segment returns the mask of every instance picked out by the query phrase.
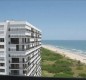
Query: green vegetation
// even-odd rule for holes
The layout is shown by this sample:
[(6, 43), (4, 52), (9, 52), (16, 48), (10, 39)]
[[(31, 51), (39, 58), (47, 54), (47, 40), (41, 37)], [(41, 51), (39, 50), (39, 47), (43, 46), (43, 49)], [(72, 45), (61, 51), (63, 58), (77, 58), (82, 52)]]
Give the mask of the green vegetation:
[(79, 61), (73, 60), (61, 55), (54, 52), (46, 49), (44, 48), (42, 48), (42, 54), (41, 52), (42, 60), (42, 76), (45, 77), (78, 77), (82, 78), (85, 77), (86, 79), (86, 65), (82, 63)]
[(80, 73), (79, 76), (85, 78), (86, 78), (86, 73)]

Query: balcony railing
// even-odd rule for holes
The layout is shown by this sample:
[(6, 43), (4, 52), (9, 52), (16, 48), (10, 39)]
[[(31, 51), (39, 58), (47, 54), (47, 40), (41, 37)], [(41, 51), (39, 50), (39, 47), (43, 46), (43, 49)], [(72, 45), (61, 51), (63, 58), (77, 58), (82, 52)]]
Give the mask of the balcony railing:
[(9, 67), (9, 69), (21, 69), (21, 67), (16, 67), (18, 66), (14, 67)]
[(8, 68), (14, 70), (19, 69), (26, 69), (23, 67), (11, 67), (11, 66)]
[(26, 63), (23, 61), (13, 62), (15, 61), (10, 61), (8, 62), (12, 64), (17, 63), (15, 64), (19, 63), (17, 64), (21, 63), (25, 63), (24, 64)]
[(26, 51), (24, 49), (20, 49), (18, 50), (11, 48), (10, 47), (9, 51)]

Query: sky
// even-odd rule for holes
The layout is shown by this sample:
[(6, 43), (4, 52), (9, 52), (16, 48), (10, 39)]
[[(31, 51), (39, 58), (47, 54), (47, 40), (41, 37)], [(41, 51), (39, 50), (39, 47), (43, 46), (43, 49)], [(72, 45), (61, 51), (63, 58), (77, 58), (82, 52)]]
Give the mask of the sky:
[(84, 0), (0, 0), (0, 21), (3, 22), (1, 21), (12, 20), (23, 20), (27, 21), (33, 25), (38, 28), (42, 31), (42, 40), (86, 40), (86, 1)]

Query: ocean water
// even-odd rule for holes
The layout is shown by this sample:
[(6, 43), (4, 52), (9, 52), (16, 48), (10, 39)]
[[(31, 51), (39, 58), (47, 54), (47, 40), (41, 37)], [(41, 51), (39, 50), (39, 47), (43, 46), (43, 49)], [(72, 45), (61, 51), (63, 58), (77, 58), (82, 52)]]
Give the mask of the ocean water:
[(86, 40), (44, 40), (43, 39), (42, 44), (51, 45), (65, 50), (71, 51), (76, 53), (81, 54), (86, 56)]

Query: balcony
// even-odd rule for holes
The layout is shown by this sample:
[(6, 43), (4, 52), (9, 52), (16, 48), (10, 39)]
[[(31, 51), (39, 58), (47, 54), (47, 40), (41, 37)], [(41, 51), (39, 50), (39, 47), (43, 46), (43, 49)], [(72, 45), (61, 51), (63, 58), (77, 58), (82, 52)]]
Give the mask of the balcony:
[(17, 37), (19, 38), (20, 37), (26, 37), (25, 34), (21, 33), (23, 34), (18, 33), (20, 34), (17, 33), (15, 34), (10, 34), (10, 37), (14, 37), (12, 38)]
[(21, 69), (23, 68), (17, 67), (9, 67), (9, 69)]
[(38, 39), (38, 41), (41, 41), (41, 39)]
[(8, 68), (13, 69), (19, 69), (19, 67), (20, 69), (19, 64), (10, 64), (12, 65)]
[(31, 57), (30, 63), (31, 63), (36, 60), (36, 58), (39, 56), (38, 55), (34, 56), (32, 59)]
[(19, 70), (11, 70), (10, 76), (11, 75), (19, 75)]
[(31, 27), (27, 26), (25, 26), (26, 29), (31, 30)]
[(27, 36), (31, 36), (31, 33), (29, 32), (25, 32), (26, 37)]
[(16, 51), (17, 52), (21, 51), (21, 52), (26, 50), (22, 49), (20, 49), (16, 48), (18, 49), (13, 48), (9, 48), (10, 53), (12, 50), (12, 52)]
[(12, 70), (18, 70), (23, 69), (21, 70), (25, 69), (24, 70), (26, 69), (23, 67), (11, 67), (10, 65), (9, 69)]
[(0, 51), (4, 51), (4, 49), (0, 49)]
[(27, 50), (25, 54), (28, 55), (26, 54), (33, 52), (31, 51), (35, 51), (35, 50), (40, 48), (41, 46), (42, 45), (35, 47), (29, 50)]
[(36, 65), (34, 65), (32, 69), (31, 69), (27, 75), (28, 77), (36, 67)]
[(10, 52), (10, 57), (24, 57), (25, 55), (25, 51), (10, 51), (9, 54)]
[(13, 31), (11, 32), (15, 31), (13, 32), (18, 31), (26, 31), (24, 27), (20, 28), (16, 27), (10, 27), (9, 30), (10, 32)]
[(19, 38), (11, 38), (11, 44), (19, 44)]
[(24, 61), (12, 62), (14, 61), (9, 61), (10, 64), (25, 64), (25, 62)]
[(34, 38), (32, 38), (31, 37), (30, 42), (34, 41)]
[(35, 65), (36, 61), (38, 64), (41, 59), (40, 56), (33, 62)]

